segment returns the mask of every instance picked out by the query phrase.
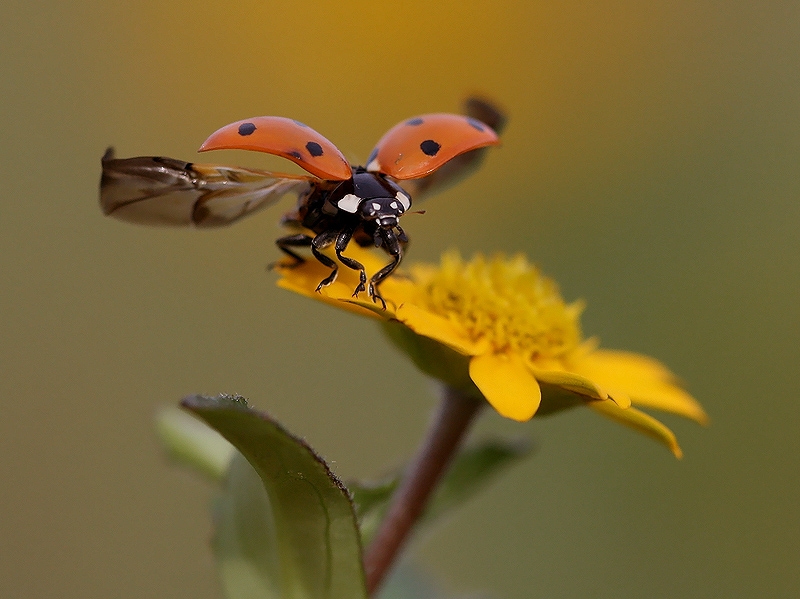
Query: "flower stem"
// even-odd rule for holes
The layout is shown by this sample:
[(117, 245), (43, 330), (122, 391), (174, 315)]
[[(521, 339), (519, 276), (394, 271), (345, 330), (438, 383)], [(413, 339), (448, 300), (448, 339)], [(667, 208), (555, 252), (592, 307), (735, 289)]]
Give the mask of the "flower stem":
[(372, 542), (365, 552), (364, 563), (368, 594), (374, 596), (409, 536), (414, 525), (419, 519), (432, 492), (443, 475), (483, 402), (447, 386), (443, 386), (441, 402), (428, 430), (427, 434), (415, 457), (408, 467), (398, 488), (393, 495), (389, 508)]

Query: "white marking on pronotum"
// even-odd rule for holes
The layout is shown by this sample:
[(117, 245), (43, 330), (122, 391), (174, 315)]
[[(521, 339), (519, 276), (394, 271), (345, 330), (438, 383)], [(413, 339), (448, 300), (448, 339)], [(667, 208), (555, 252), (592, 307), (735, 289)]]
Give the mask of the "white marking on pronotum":
[(348, 194), (338, 201), (337, 206), (340, 209), (346, 212), (355, 214), (362, 199), (353, 194)]
[(405, 212), (409, 209), (411, 204), (410, 197), (405, 194), (401, 192), (397, 192), (396, 198), (402, 205)]
[(396, 202), (391, 202), (390, 205), (391, 208), (396, 210), (398, 207), (398, 203)]
[(380, 170), (380, 166), (378, 162), (377, 158), (375, 158), (366, 166), (366, 170), (369, 172), (377, 172)]
[(373, 202), (372, 204), (372, 208), (377, 211), (378, 209), (379, 211), (381, 207), (380, 203), (376, 202)]

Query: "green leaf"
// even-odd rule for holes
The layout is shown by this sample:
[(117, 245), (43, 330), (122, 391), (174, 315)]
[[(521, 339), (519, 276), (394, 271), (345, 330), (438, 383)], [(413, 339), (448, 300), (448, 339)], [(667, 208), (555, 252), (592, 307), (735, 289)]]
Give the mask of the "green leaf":
[(157, 434), (169, 457), (178, 463), (189, 468), (214, 483), (222, 483), (236, 449), (218, 433), (193, 417), (178, 409), (170, 407), (160, 410), (156, 416)]
[[(505, 468), (529, 454), (531, 449), (524, 443), (495, 440), (489, 440), (462, 450), (454, 459), (425, 512), (421, 522), (428, 524), (470, 499), (497, 474)], [(363, 543), (367, 545), (375, 533), (387, 510), (390, 499), (400, 480), (400, 472), (374, 483), (352, 483), (348, 485), (357, 508)]]
[(223, 488), (214, 505), (214, 537), (212, 543), (225, 596), (231, 599), (281, 599), (281, 574), (280, 554), (275, 523), (268, 496), (263, 484), (257, 473), (240, 452), (235, 450)]
[(359, 533), (347, 489), (330, 471), (325, 463), (305, 442), (289, 433), (267, 415), (248, 408), (244, 398), (225, 396), (214, 398), (193, 396), (183, 400), (182, 405), (215, 429), (238, 449), (260, 479), (261, 489), (242, 460), (234, 458), (223, 494), (217, 505), (216, 537), (214, 545), (228, 596), (232, 599), (268, 598), (293, 599), (365, 599), (366, 595)]

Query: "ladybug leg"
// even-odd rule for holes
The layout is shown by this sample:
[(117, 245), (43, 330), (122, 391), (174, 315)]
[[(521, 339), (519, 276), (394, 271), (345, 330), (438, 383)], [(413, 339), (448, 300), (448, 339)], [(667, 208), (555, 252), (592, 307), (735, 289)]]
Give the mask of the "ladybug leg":
[[(275, 242), (279, 249), (296, 261), (292, 265), (287, 265), (288, 268), (293, 268), (305, 262), (305, 258), (288, 248), (293, 247), (309, 247), (312, 243), (312, 237), (305, 234), (297, 234), (281, 237)], [(270, 270), (280, 263), (276, 262), (269, 265)]]
[(369, 283), (368, 292), (374, 303), (381, 302), (383, 309), (386, 309), (386, 303), (378, 290), (378, 285), (394, 271), (400, 263), (402, 259), (402, 246), (396, 235), (393, 232), (389, 231), (382, 235), (384, 250), (393, 257), (393, 261), (374, 274)]
[(348, 245), (355, 231), (355, 227), (350, 227), (340, 232), (336, 240), (335, 246), (336, 254), (342, 264), (354, 270), (360, 271), (360, 281), (353, 294), (353, 297), (357, 297), (359, 293), (365, 291), (367, 279), (364, 266), (357, 261), (342, 254)]
[(399, 264), (402, 258), (402, 254), (397, 254), (393, 256), (394, 260), (375, 274), (370, 280), (368, 290), (368, 292), (374, 303), (380, 302), (384, 311), (386, 308), (386, 303), (378, 289), (380, 282), (390, 275), (396, 268)]
[(332, 269), (330, 274), (318, 284), (316, 291), (320, 292), (323, 287), (327, 287), (335, 281), (338, 274), (338, 266), (334, 260), (321, 253), (321, 250), (325, 249), (331, 246), (340, 234), (340, 231), (334, 230), (323, 232), (314, 237), (310, 244), (312, 253), (318, 261)]
[(408, 243), (409, 240), (406, 234), (402, 228), (398, 225), (396, 229), (398, 233), (397, 237), (400, 242), (404, 245)]

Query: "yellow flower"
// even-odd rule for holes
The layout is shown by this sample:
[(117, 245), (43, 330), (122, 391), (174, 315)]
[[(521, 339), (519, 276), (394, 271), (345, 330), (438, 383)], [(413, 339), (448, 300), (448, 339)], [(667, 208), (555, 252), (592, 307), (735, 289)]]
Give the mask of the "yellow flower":
[[(500, 415), (520, 421), (583, 404), (602, 414), (665, 443), (678, 458), (682, 455), (672, 430), (631, 404), (677, 414), (706, 424), (707, 416), (698, 402), (680, 387), (674, 375), (657, 360), (634, 353), (599, 349), (595, 340), (582, 338), (579, 321), (582, 303), (565, 304), (555, 283), (544, 276), (522, 256), (485, 258), (479, 255), (467, 262), (453, 252), (444, 255), (440, 265), (414, 265), (408, 274), (396, 274), (383, 282), (381, 291), (388, 304), (386, 311), (366, 298), (351, 297), (358, 281), (357, 272), (342, 267), (337, 282), (317, 293), (316, 286), (330, 271), (313, 259), (293, 268), (278, 266), (282, 275), (279, 286), (380, 321), (389, 337), (406, 352), (421, 370), (453, 387), (485, 398)], [(369, 274), (381, 268), (380, 254), (367, 252), (352, 244), (347, 253), (365, 265)]]

